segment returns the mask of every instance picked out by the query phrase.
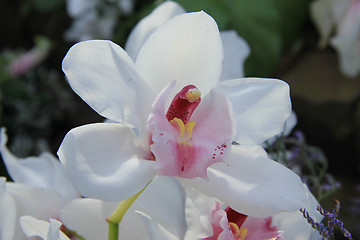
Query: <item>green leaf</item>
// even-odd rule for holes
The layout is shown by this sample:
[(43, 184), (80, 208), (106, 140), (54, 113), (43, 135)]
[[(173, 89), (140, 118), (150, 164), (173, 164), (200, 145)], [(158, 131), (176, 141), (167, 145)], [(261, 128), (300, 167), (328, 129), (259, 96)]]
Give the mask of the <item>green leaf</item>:
[(302, 30), (304, 24), (308, 17), (308, 13), (309, 5), (310, 0), (300, 0), (302, 1), (294, 0), (272, 0), (272, 1), (279, 12), (281, 20), (280, 25), (281, 23), (281, 33), (283, 41), (283, 50), (286, 50), (292, 46), (299, 36)]
[(281, 38), (281, 18), (278, 10), (271, 0), (227, 0), (229, 11), (232, 18), (232, 23), (228, 28), (237, 30), (240, 36), (244, 38), (248, 43), (251, 49), (251, 53), (245, 64), (245, 72), (247, 76), (270, 76), (279, 61), (281, 54), (282, 39)]

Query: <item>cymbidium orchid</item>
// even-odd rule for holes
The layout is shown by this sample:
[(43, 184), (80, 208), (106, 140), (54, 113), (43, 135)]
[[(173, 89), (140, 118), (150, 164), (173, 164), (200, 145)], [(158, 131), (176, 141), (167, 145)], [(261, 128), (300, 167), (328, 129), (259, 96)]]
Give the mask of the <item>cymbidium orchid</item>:
[[(360, 25), (360, 0), (344, 0), (340, 1), (332, 0), (316, 0), (311, 5), (311, 14), (315, 24), (320, 34), (320, 46), (325, 47), (328, 42), (335, 48), (339, 56), (341, 70), (346, 75), (350, 77), (356, 77), (360, 72), (360, 47), (359, 49), (360, 39), (359, 29)], [(331, 35), (335, 32), (334, 36)]]
[[(109, 201), (121, 201), (138, 193), (156, 174), (186, 179), (199, 190), (216, 197), (238, 211), (248, 214), (265, 216), (284, 211), (294, 211), (302, 206), (306, 197), (299, 177), (286, 168), (269, 159), (261, 150), (252, 151), (253, 147), (246, 146), (259, 144), (268, 138), (282, 131), (284, 123), (291, 111), (288, 85), (281, 80), (253, 78), (220, 81), (222, 74), (223, 48), (219, 30), (214, 20), (203, 11), (178, 15), (163, 23), (146, 37), (139, 40), (133, 59), (119, 46), (109, 41), (99, 40), (80, 42), (72, 47), (63, 60), (63, 70), (73, 90), (96, 111), (101, 115), (118, 123), (99, 123), (82, 126), (71, 130), (65, 137), (59, 149), (58, 154), (68, 176), (82, 195)], [(232, 145), (233, 140), (242, 145)], [(133, 128), (138, 129), (135, 135)]]
[(21, 239), (25, 239), (25, 234), (20, 230), (19, 218), (24, 215), (29, 215), (43, 220), (47, 220), (51, 218), (58, 218), (60, 210), (66, 204), (74, 198), (80, 197), (79, 193), (74, 189), (69, 179), (67, 179), (62, 171), (62, 165), (55, 157), (48, 153), (44, 153), (37, 157), (29, 157), (24, 159), (20, 159), (16, 157), (6, 148), (7, 138), (4, 128), (0, 128), (0, 153), (9, 174), (14, 182), (6, 182), (5, 178), (1, 178), (1, 183), (0, 200), (1, 204), (0, 219), (0, 231), (2, 240)]
[[(263, 217), (255, 217), (242, 214), (223, 204), (217, 201), (187, 187), (186, 209), (185, 207), (187, 225), (188, 227), (184, 240), (216, 239), (223, 240), (276, 240), (286, 240), (290, 239), (295, 240), (299, 240), (320, 239), (320, 235), (307, 221), (299, 210), (289, 213), (282, 213), (271, 216)], [(315, 209), (319, 204), (312, 194), (308, 190), (304, 184), (304, 189), (307, 193), (308, 198), (305, 207), (310, 211), (312, 216), (318, 221), (321, 221), (322, 217)]]

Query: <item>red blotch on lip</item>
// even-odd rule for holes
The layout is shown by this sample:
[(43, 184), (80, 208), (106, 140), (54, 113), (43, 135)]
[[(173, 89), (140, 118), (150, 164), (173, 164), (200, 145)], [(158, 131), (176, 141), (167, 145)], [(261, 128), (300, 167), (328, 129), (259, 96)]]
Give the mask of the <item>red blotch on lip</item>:
[(247, 218), (247, 215), (241, 214), (229, 207), (228, 206), (225, 210), (229, 222), (233, 222), (234, 223), (240, 228), (243, 224)]

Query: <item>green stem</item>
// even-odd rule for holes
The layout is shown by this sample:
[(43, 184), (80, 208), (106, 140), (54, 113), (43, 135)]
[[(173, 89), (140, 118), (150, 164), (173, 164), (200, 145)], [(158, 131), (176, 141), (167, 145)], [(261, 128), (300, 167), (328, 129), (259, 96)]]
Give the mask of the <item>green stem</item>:
[(133, 196), (125, 200), (121, 201), (110, 217), (106, 220), (109, 224), (109, 240), (118, 240), (119, 224), (127, 211), (138, 197), (145, 189), (149, 184), (151, 180), (142, 190)]
[(119, 225), (120, 224), (116, 223), (109, 222), (109, 240), (118, 240), (119, 226)]

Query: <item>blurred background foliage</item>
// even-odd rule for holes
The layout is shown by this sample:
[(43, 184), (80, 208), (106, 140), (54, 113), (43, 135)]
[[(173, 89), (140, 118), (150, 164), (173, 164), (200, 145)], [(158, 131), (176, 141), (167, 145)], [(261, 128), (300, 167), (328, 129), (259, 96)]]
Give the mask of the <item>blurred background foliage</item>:
[[(309, 0), (176, 0), (188, 11), (204, 10), (216, 20), (221, 30), (234, 29), (246, 40), (251, 49), (251, 53), (245, 63), (245, 76), (275, 77), (287, 81), (290, 85), (294, 111), (298, 114), (298, 125), (294, 128), (302, 131), (308, 143), (321, 148), (328, 160), (329, 171), (341, 182), (343, 187), (333, 195), (343, 203), (344, 213), (350, 218), (343, 220), (355, 234), (360, 234), (356, 219), (360, 217), (360, 101), (360, 77), (349, 78), (342, 75), (338, 67), (339, 63), (335, 51), (329, 47), (322, 49), (317, 48), (319, 37), (309, 16)], [(75, 20), (67, 13), (67, 0), (1, 0), (0, 5), (0, 125), (7, 128), (10, 149), (20, 157), (38, 154), (43, 151), (55, 153), (67, 131), (74, 127), (103, 120), (78, 97), (69, 87), (61, 70), (61, 62), (67, 51), (76, 41), (64, 39), (65, 34)], [(131, 30), (140, 19), (162, 2), (149, 0), (137, 1), (133, 0), (132, 12), (120, 12), (116, 15), (115, 24), (110, 39), (123, 46)], [(26, 62), (28, 58), (36, 56), (36, 64), (24, 69), (14, 67), (13, 63), (22, 58)], [(112, 5), (112, 0), (103, 0), (104, 4)], [(2, 175), (7, 174), (2, 165)], [(103, 38), (103, 36), (94, 36), (94, 38)]]

